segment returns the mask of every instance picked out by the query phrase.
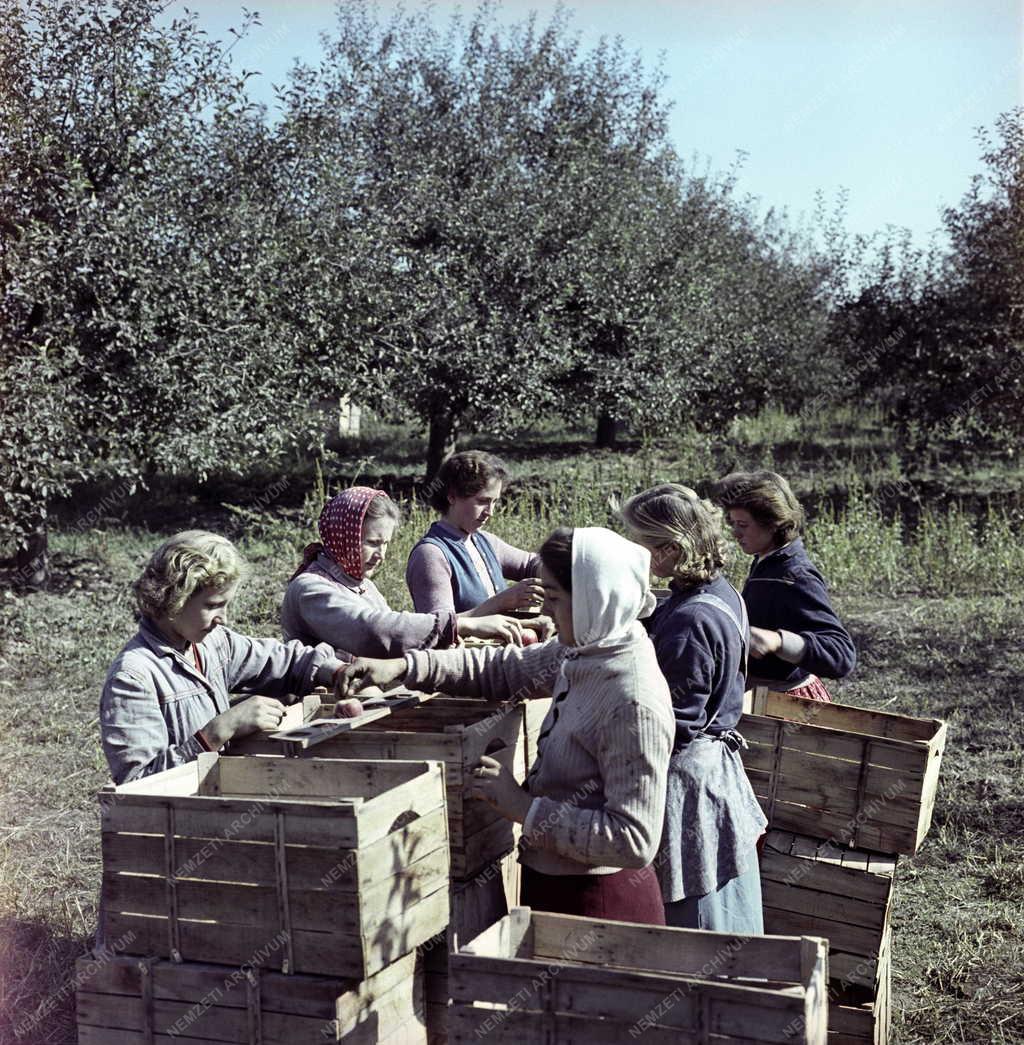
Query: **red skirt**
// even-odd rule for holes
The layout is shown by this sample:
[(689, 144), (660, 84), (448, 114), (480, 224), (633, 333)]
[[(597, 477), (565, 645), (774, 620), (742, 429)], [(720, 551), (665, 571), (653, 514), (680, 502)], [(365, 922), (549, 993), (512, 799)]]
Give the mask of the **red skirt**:
[(825, 702), (832, 702), (832, 697), (830, 693), (819, 678), (815, 676), (806, 684), (787, 691), (788, 695), (814, 701)]
[(563, 914), (664, 926), (665, 921), (663, 900), (656, 873), (651, 865), (639, 870), (625, 869), (610, 874), (592, 875), (547, 875), (522, 865), (521, 903), (531, 908)]

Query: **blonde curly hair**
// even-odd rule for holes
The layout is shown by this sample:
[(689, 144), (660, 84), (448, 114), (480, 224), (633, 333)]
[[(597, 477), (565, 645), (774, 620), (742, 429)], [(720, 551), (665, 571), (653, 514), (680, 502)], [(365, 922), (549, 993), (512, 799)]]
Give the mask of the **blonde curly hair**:
[(232, 543), (222, 536), (202, 530), (188, 530), (176, 534), (157, 548), (133, 587), (138, 613), (153, 619), (177, 614), (197, 590), (208, 586), (222, 590), (239, 581), (244, 574), (244, 563)]
[(723, 534), (721, 510), (709, 501), (700, 498), (693, 489), (679, 484), (667, 483), (646, 490), (629, 499), (621, 508), (621, 516), (632, 537), (659, 547), (675, 542), (681, 550), (672, 577), (680, 586), (689, 587), (715, 579), (726, 560), (726, 545)]

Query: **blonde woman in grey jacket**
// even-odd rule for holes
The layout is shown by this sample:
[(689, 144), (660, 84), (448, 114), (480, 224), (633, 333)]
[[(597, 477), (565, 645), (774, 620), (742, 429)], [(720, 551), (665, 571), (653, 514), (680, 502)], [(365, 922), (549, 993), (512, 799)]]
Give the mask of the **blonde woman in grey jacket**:
[[(183, 531), (157, 548), (134, 587), (139, 621), (137, 633), (118, 654), (108, 672), (100, 702), (101, 740), (115, 784), (137, 779), (195, 759), (201, 751), (217, 751), (233, 737), (276, 727), (284, 716), (285, 701), (300, 698), (318, 686), (330, 686), (341, 664), (329, 647), (246, 637), (226, 627), (227, 610), (244, 571), (238, 552), (226, 538), (204, 531)], [(344, 704), (342, 714), (359, 714), (359, 701)], [(245, 699), (231, 703), (230, 694), (242, 694)]]

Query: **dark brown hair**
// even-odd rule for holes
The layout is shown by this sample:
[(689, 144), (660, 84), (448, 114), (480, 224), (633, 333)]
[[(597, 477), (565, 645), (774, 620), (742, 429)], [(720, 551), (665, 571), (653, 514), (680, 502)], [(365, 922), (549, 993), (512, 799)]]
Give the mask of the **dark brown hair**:
[(539, 549), (539, 555), (543, 564), (550, 572), (561, 587), (570, 594), (572, 590), (572, 552), (573, 528), (559, 527), (551, 533)]
[(449, 505), (449, 496), (462, 497), (473, 496), (495, 479), (504, 483), (509, 474), (505, 465), (498, 457), (482, 451), (465, 451), (452, 455), (443, 462), (429, 488), (429, 499), (431, 506), (441, 513), (447, 512)]
[(749, 472), (733, 472), (721, 479), (712, 487), (711, 498), (725, 510), (734, 509), (745, 509), (759, 525), (774, 530), (776, 546), (782, 546), (802, 534), (804, 524), (804, 512), (786, 480), (776, 473), (765, 470)]

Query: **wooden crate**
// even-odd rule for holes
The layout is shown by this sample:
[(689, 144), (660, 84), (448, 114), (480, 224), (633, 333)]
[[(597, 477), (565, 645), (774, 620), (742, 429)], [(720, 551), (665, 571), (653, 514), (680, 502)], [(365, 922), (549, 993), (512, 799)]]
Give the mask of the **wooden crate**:
[(761, 857), (761, 880), (766, 934), (820, 936), (829, 940), (829, 968), (832, 982), (859, 985), (874, 990), (883, 943), (888, 937), (897, 856), (853, 850), (786, 832), (770, 830)]
[(827, 957), (824, 941), (809, 938), (747, 937), (559, 915), (519, 907), (450, 958), (449, 1041), (455, 1045), (485, 1040), (494, 1045), (617, 1045), (639, 1038), (649, 1045), (801, 1042), (825, 1045)]
[(205, 753), (192, 763), (101, 792), (103, 861), (102, 918), (106, 939), (132, 934), (126, 952), (188, 961), (239, 964), (275, 942), (274, 966), (284, 971), (364, 979), (412, 950), (447, 925), (449, 866), (442, 766), (433, 762), (353, 762), (325, 759), (231, 757)]
[[(523, 706), (465, 698), (436, 697), (421, 706), (392, 712), (390, 716), (349, 733), (333, 737), (310, 749), (311, 756), (319, 758), (372, 759), (433, 759), (445, 762), (448, 809), (451, 874), (456, 880), (469, 880), (514, 847), (513, 825), (485, 802), (467, 797), (474, 783), (472, 771), (484, 753), (492, 755), (509, 768), (520, 783), (526, 778), (531, 729), (534, 737), (550, 700), (532, 701)], [(280, 754), (280, 747), (265, 736), (256, 735), (231, 748), (233, 753)], [(333, 715), (333, 704), (306, 708), (305, 716), (326, 717)], [(290, 712), (296, 726), (301, 723), (302, 708)]]
[(871, 988), (855, 985), (830, 989), (828, 1025), (828, 1045), (888, 1045), (891, 1017), (891, 931), (887, 930), (879, 956), (876, 981)]
[(179, 1041), (187, 1045), (221, 1045), (227, 1043), (278, 1045), (311, 1042), (341, 1042), (352, 1045), (386, 1042), (396, 1045), (427, 1045), (423, 1014), (423, 980), (421, 964), (411, 952), (362, 982), (320, 976), (284, 975), (248, 965), (242, 967), (195, 963), (177, 963), (151, 958), (117, 957), (79, 960), (76, 967), (78, 1036), (79, 1045), (167, 1045)]
[(425, 966), (426, 1021), (430, 1043), (434, 1045), (447, 1041), (447, 1011), (450, 997), (448, 960), (449, 955), (507, 915), (519, 903), (520, 869), (517, 852), (512, 852), (490, 865), (469, 882), (453, 882), (450, 899), (451, 920), (440, 946), (434, 940), (421, 949)]
[(772, 828), (881, 853), (914, 854), (929, 830), (947, 732), (945, 722), (864, 710), (839, 704), (810, 701), (758, 687), (748, 697), (748, 710), (738, 728), (750, 745), (742, 754), (748, 776)]

